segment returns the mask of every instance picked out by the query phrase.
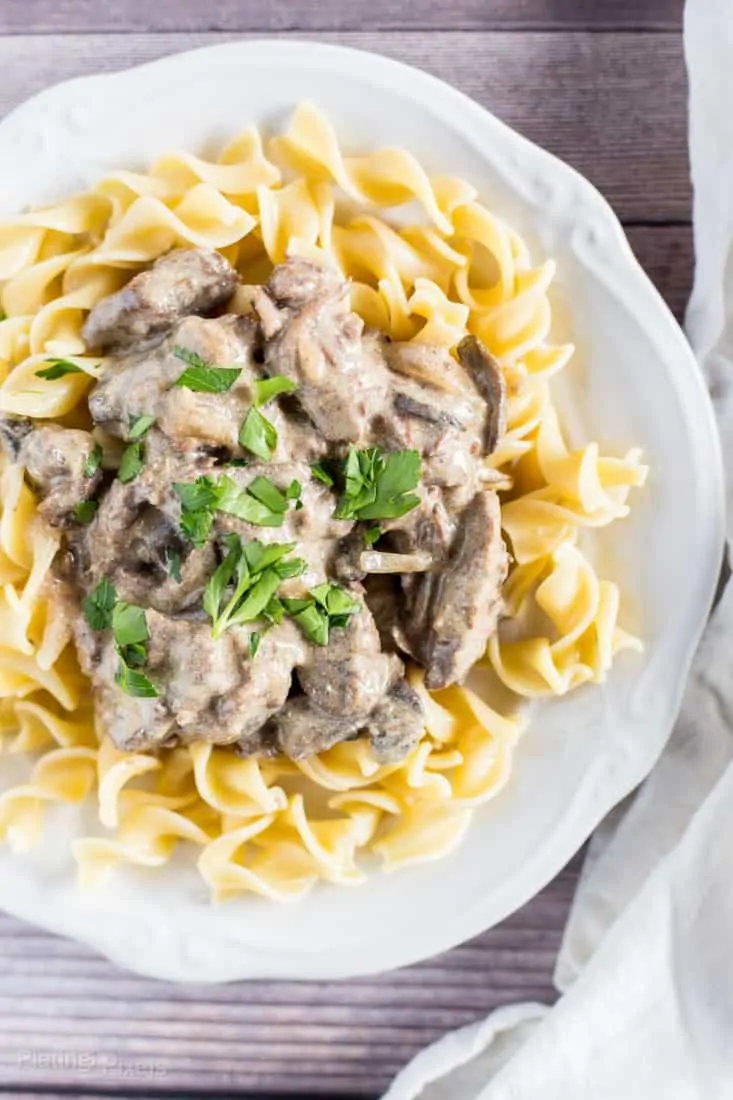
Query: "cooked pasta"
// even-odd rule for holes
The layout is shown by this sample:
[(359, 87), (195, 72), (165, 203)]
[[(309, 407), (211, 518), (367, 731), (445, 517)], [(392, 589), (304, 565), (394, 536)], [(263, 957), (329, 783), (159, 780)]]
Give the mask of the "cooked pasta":
[[(293, 255), (334, 263), (349, 280), (352, 309), (393, 338), (454, 348), (468, 332), (479, 337), (502, 365), (509, 397), (507, 431), (487, 464), (502, 495), (503, 527), (514, 563), (504, 589), (506, 617), (489, 646), (485, 661), (517, 701), (511, 713), (501, 713), (465, 686), (429, 693), (417, 668), (409, 672), (427, 718), (424, 737), (401, 764), (380, 764), (366, 741), (346, 741), (304, 761), (240, 759), (232, 750), (202, 743), (150, 753), (121, 753), (94, 721), (51, 569), (60, 541), (36, 514), (36, 501), (18, 466), (3, 465), (0, 483), (0, 748), (29, 759), (27, 781), (0, 794), (0, 837), (21, 850), (39, 842), (49, 806), (97, 797), (100, 830), (73, 842), (83, 884), (98, 884), (119, 864), (159, 868), (181, 842), (196, 850), (200, 872), (217, 901), (250, 892), (278, 902), (297, 898), (319, 881), (349, 885), (364, 879), (363, 854), (374, 853), (387, 871), (443, 856), (461, 842), (474, 808), (495, 796), (509, 779), (515, 747), (526, 723), (521, 702), (604, 681), (617, 652), (641, 646), (619, 626), (619, 588), (598, 575), (579, 545), (583, 529), (602, 527), (628, 515), (628, 493), (646, 480), (639, 450), (604, 458), (595, 443), (569, 450), (552, 399), (552, 379), (571, 358), (573, 346), (552, 344), (548, 289), (556, 267), (550, 259), (535, 265), (518, 233), (482, 204), (470, 183), (449, 176), (431, 177), (407, 150), (392, 148), (346, 157), (329, 121), (313, 104), (298, 107), (286, 132), (265, 142), (250, 126), (211, 163), (188, 153), (166, 153), (145, 174), (122, 171), (106, 176), (90, 191), (0, 224), (0, 412), (83, 424), (83, 399), (100, 370), (99, 359), (88, 354), (80, 331), (90, 308), (174, 245), (218, 248), (243, 277), (233, 308), (249, 308), (247, 285), (263, 283), (274, 265)], [(70, 358), (79, 372), (41, 381), (35, 371), (49, 356)], [(407, 224), (395, 209), (409, 203), (423, 218)]]

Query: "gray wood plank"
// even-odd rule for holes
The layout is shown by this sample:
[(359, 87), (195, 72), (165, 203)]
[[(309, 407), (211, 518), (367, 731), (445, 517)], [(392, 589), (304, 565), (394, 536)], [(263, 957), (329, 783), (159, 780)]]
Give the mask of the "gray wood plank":
[(141, 0), (101, 4), (96, 0), (4, 0), (0, 12), (0, 33), (55, 33), (114, 31), (231, 31), (437, 29), (453, 30), (534, 29), (611, 29), (678, 30), (681, 25), (683, 0), (498, 0), (450, 0), (442, 4), (429, 0), (300, 0), (296, 3), (261, 0), (165, 0), (157, 3)]
[[(605, 194), (622, 217), (640, 222), (689, 218), (690, 189), (686, 147), (686, 83), (680, 36), (674, 35), (646, 35), (566, 33), (437, 33), (344, 33), (318, 36), (327, 40), (383, 53), (427, 70), (460, 88), (520, 131), (561, 156), (589, 177)], [(37, 90), (68, 77), (116, 70), (178, 50), (227, 40), (231, 36), (212, 34), (85, 35), (0, 37), (0, 115)]]
[(497, 928), (447, 954), (395, 973), (345, 982), (241, 983), (223, 986), (178, 986), (146, 980), (123, 972), (85, 948), (0, 916), (0, 1089), (52, 1087), (139, 1091), (142, 1096), (175, 1089), (213, 1094), (226, 1091), (315, 1095), (378, 1095), (409, 1058), (447, 1031), (477, 1019), (499, 1004), (525, 999), (552, 1000), (551, 971), (577, 876), (578, 860), (527, 906)]
[(691, 289), (694, 266), (692, 228), (687, 225), (661, 227), (657, 226), (626, 226), (626, 232), (633, 250), (642, 266), (661, 293), (671, 310), (681, 323)]

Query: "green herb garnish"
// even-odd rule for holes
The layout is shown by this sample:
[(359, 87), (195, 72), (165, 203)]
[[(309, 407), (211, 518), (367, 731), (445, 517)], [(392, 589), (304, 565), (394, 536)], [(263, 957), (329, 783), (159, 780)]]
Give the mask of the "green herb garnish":
[(143, 451), (143, 442), (136, 442), (130, 444), (123, 453), (118, 472), (118, 477), (121, 482), (127, 483), (134, 479), (141, 473), (144, 468)]
[(277, 446), (278, 434), (274, 425), (262, 415), (254, 405), (248, 412), (240, 430), (238, 439), (241, 446), (248, 450), (264, 461), (269, 461)]
[(419, 483), (421, 468), (420, 453), (415, 450), (392, 451), (385, 454), (378, 448), (359, 450), (351, 447), (344, 466), (345, 489), (334, 515), (336, 518), (365, 520), (398, 518), (419, 505), (420, 498), (411, 492)]
[(92, 521), (99, 507), (99, 503), (95, 500), (80, 501), (74, 508), (73, 513), (74, 518), (79, 524), (88, 525)]
[(117, 648), (118, 666), (115, 676), (115, 680), (119, 687), (128, 695), (143, 698), (157, 698), (160, 693), (148, 677), (137, 669), (130, 667), (129, 656)]
[(307, 564), (300, 558), (284, 560), (296, 544), (262, 544), (255, 540), (244, 544), (237, 535), (230, 535), (224, 540), (229, 551), (210, 579), (204, 592), (203, 605), (213, 624), (212, 635), (217, 638), (229, 627), (255, 621), (264, 617), (273, 618), (273, 599), (283, 579), (302, 574)]
[(103, 454), (102, 448), (96, 444), (87, 458), (84, 468), (84, 475), (89, 478), (93, 477), (100, 467), (102, 462)]
[(315, 463), (311, 465), (311, 473), (313, 478), (318, 481), (329, 487), (333, 487), (335, 483), (335, 480), (323, 464), (319, 463)]
[(149, 635), (144, 608), (119, 600), (112, 611), (112, 628), (116, 643), (121, 647), (132, 646), (143, 643), (148, 643)]
[(166, 566), (171, 577), (179, 583), (181, 583), (181, 554), (177, 551), (167, 549), (165, 554), (166, 560)]
[(254, 659), (259, 649), (261, 641), (261, 636), (259, 632), (255, 631), (250, 634), (249, 641), (249, 653), (251, 658)]
[(146, 661), (149, 635), (144, 608), (119, 600), (114, 584), (107, 578), (103, 578), (89, 595), (83, 600), (82, 607), (85, 619), (92, 630), (99, 631), (112, 628), (118, 661), (115, 680), (122, 690), (132, 696), (153, 698), (158, 696), (159, 692), (147, 676), (138, 670)]
[(175, 483), (173, 487), (181, 501), (181, 529), (196, 546), (202, 546), (210, 533), (214, 512), (218, 511), (233, 516), (256, 526), (273, 527), (282, 526), (292, 496), (288, 496), (293, 484), (285, 494), (268, 478), (257, 476), (247, 487), (242, 488), (226, 475), (217, 481), (207, 476), (200, 477), (193, 483)]
[(365, 545), (370, 546), (377, 542), (382, 534), (381, 528), (377, 525), (372, 525), (364, 531), (364, 539)]
[(312, 641), (321, 646), (327, 646), (332, 629), (346, 627), (352, 614), (359, 610), (360, 604), (344, 589), (337, 585), (325, 583), (311, 590), (307, 597), (298, 599), (281, 599), (285, 609), (306, 636)]
[(283, 375), (279, 374), (262, 380), (255, 381), (253, 385), (254, 399), (255, 406), (260, 407), (281, 394), (294, 392), (298, 387), (297, 383)]
[(188, 365), (175, 382), (175, 386), (187, 388), (193, 391), (211, 393), (223, 393), (229, 391), (241, 374), (241, 368), (233, 368), (212, 366), (196, 353), (182, 346), (174, 346), (173, 355)]
[(111, 627), (113, 610), (117, 601), (117, 593), (114, 585), (108, 578), (102, 578), (90, 594), (83, 599), (82, 608), (85, 620), (92, 630), (97, 631)]
[(156, 420), (155, 416), (147, 414), (130, 416), (128, 435), (129, 441), (135, 441), (143, 439)]
[(57, 380), (69, 374), (78, 373), (84, 373), (81, 367), (69, 359), (59, 358), (48, 358), (44, 360), (52, 365), (35, 372), (35, 376), (48, 380)]

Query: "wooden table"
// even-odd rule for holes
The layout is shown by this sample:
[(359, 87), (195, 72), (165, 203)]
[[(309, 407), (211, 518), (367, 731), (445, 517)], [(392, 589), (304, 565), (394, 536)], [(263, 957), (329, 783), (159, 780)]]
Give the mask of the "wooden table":
[[(377, 51), (426, 69), (462, 89), (519, 130), (573, 164), (601, 189), (623, 220), (638, 257), (678, 317), (682, 313), (691, 282), (690, 189), (686, 148), (686, 89), (681, 36), (682, 0), (280, 0), (0, 0), (0, 115), (44, 86), (71, 76), (119, 69), (169, 53), (252, 33), (296, 34)], [(551, 971), (577, 875), (578, 860), (521, 911), (495, 929), (441, 957), (397, 973), (346, 983), (254, 983), (217, 987), (171, 986), (126, 975), (88, 950), (0, 915), (0, 1096), (141, 1096), (378, 1096), (396, 1071), (418, 1050), (444, 1033), (515, 999), (552, 1000)]]

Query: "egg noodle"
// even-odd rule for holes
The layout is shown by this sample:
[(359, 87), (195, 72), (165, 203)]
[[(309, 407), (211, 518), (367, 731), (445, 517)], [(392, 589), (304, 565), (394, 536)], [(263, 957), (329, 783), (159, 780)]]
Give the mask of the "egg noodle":
[[(243, 277), (232, 308), (248, 310), (247, 284), (265, 282), (273, 265), (294, 254), (335, 262), (351, 283), (352, 309), (391, 337), (453, 347), (468, 331), (477, 335), (501, 363), (508, 389), (508, 431), (489, 461), (501, 473), (503, 526), (514, 563), (504, 589), (507, 615), (484, 660), (517, 701), (511, 713), (499, 713), (465, 686), (427, 693), (417, 669), (409, 674), (425, 705), (426, 735), (400, 764), (379, 765), (365, 740), (347, 741), (305, 761), (240, 759), (232, 750), (201, 743), (150, 753), (121, 753), (94, 723), (89, 684), (79, 671), (69, 625), (55, 603), (52, 564), (60, 536), (36, 517), (36, 501), (19, 468), (6, 462), (0, 474), (0, 743), (5, 752), (28, 755), (28, 782), (0, 793), (0, 838), (23, 850), (41, 841), (48, 807), (97, 798), (101, 829), (72, 843), (83, 884), (100, 882), (118, 864), (159, 867), (182, 840), (197, 847), (199, 870), (217, 900), (250, 891), (280, 901), (298, 897), (316, 882), (357, 883), (365, 878), (356, 856), (372, 851), (387, 870), (445, 855), (459, 842), (477, 805), (497, 795), (509, 777), (515, 745), (525, 725), (520, 699), (564, 694), (582, 684), (603, 682), (617, 651), (641, 646), (618, 626), (619, 589), (597, 575), (577, 544), (582, 528), (604, 526), (628, 514), (627, 494), (646, 479), (638, 449), (616, 458), (602, 457), (595, 442), (575, 451), (567, 447), (551, 397), (551, 379), (568, 361), (574, 348), (549, 342), (551, 314), (547, 293), (556, 265), (550, 260), (535, 265), (518, 233), (482, 204), (470, 183), (446, 176), (429, 177), (411, 153), (397, 147), (348, 158), (324, 114), (308, 103), (298, 107), (286, 133), (266, 143), (252, 126), (228, 145), (215, 163), (182, 152), (165, 155), (145, 174), (122, 171), (104, 177), (92, 190), (0, 224), (0, 412), (88, 426), (85, 397), (100, 370), (100, 358), (89, 356), (79, 333), (89, 309), (173, 246), (218, 248)], [(70, 357), (82, 370), (54, 380), (36, 377), (47, 357)], [(406, 204), (422, 210), (420, 224), (390, 224), (379, 212)], [(524, 622), (543, 624), (528, 635)]]

